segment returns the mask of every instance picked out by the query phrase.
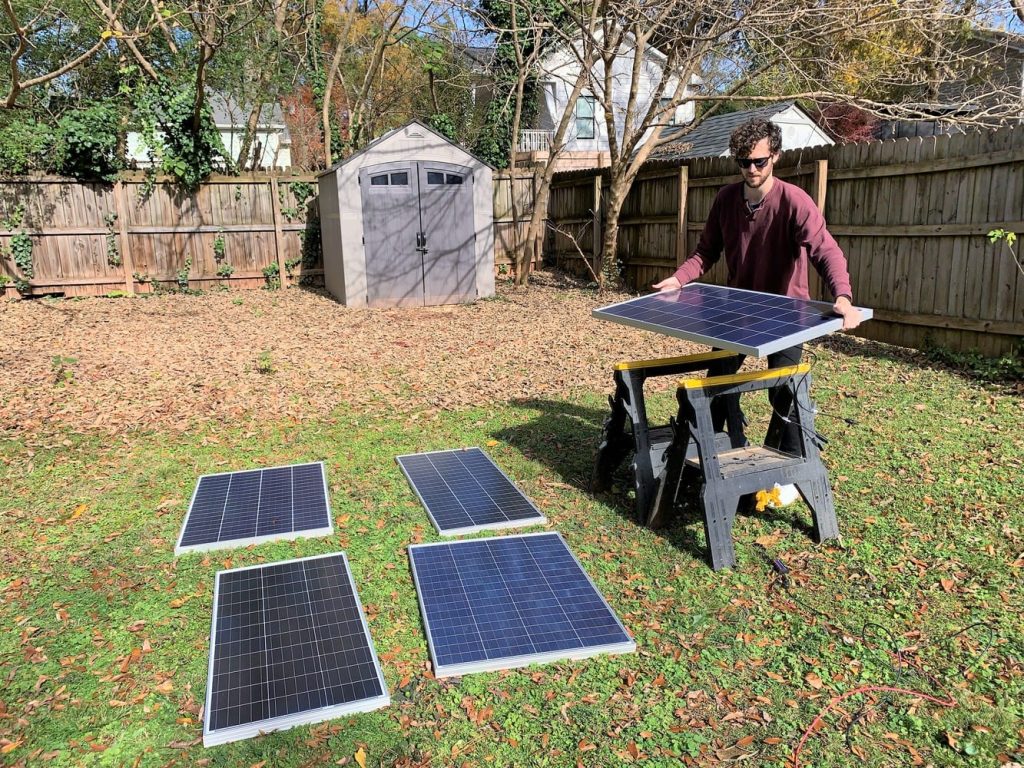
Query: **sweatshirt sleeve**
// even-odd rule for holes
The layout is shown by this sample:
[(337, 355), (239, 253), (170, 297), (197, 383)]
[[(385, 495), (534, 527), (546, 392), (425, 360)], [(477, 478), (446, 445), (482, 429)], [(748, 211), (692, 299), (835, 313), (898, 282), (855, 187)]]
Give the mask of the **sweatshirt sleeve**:
[(721, 191), (716, 197), (713, 203), (696, 249), (691, 256), (678, 267), (674, 274), (682, 286), (699, 278), (713, 266), (721, 256), (724, 245), (721, 218)]
[(810, 262), (825, 281), (835, 298), (845, 295), (852, 300), (852, 290), (846, 257), (832, 235), (828, 232), (824, 218), (809, 196), (798, 208), (795, 224), (796, 230), (795, 235), (800, 250), (806, 253)]

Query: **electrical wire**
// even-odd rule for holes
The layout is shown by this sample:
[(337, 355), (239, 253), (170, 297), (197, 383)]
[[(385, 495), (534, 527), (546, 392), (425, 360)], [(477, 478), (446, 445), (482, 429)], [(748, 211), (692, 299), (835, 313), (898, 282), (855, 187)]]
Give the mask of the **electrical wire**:
[[(800, 738), (790, 759), (791, 768), (799, 768), (799, 757), (810, 736), (817, 730), (826, 715), (844, 701), (858, 695), (877, 692), (885, 694), (879, 702), (879, 706), (889, 707), (893, 704), (895, 695), (906, 695), (932, 702), (942, 707), (951, 708), (958, 706), (958, 702), (943, 690), (944, 699), (902, 686), (904, 675), (908, 668), (896, 638), (890, 630), (872, 621), (867, 621), (862, 626), (860, 634), (862, 644), (868, 646), (868, 630), (878, 630), (888, 641), (890, 656), (895, 657), (894, 669), (894, 679), (890, 685), (872, 685), (862, 686), (834, 697), (819, 712)], [(779, 558), (774, 558), (762, 547), (788, 598), (809, 612), (824, 619), (824, 624), (839, 631), (845, 636), (850, 636), (849, 632), (831, 617), (799, 598), (791, 588), (790, 570)], [(951, 651), (951, 644), (959, 637), (978, 627), (983, 627), (987, 630), (988, 638), (983, 648), (974, 654), (974, 661), (963, 673), (969, 675), (989, 653), (997, 638), (994, 628), (987, 621), (976, 621), (948, 634), (939, 647)], [(852, 751), (852, 730), (866, 717), (867, 705), (866, 701), (852, 716), (845, 729), (844, 741)], [(937, 690), (943, 688), (935, 680), (921, 675), (924, 681)]]
[[(788, 384), (780, 384), (779, 386), (788, 388), (792, 394), (791, 411), (798, 410), (814, 418), (823, 416), (840, 420), (850, 426), (855, 426), (859, 423), (854, 419), (823, 411), (815, 407), (809, 409), (802, 405), (796, 395), (796, 388), (803, 385), (818, 363), (818, 356), (814, 349), (802, 348), (801, 357), (805, 354), (811, 358), (810, 368), (798, 377), (799, 381), (796, 387), (790, 388)], [(769, 397), (769, 403), (775, 416), (786, 425), (795, 427), (810, 439), (820, 450), (830, 441), (816, 429), (804, 426), (801, 419), (793, 419), (790, 415), (782, 413), (776, 406), (774, 398)]]
[[(886, 628), (874, 622), (865, 622), (861, 631), (861, 640), (864, 645), (868, 645), (867, 632), (870, 627), (879, 630), (887, 637), (890, 651), (896, 657), (895, 670), (895, 678), (891, 684), (896, 687), (900, 687), (904, 669), (902, 651), (893, 634)], [(845, 730), (844, 738), (848, 749), (852, 751), (852, 736), (853, 730), (860, 721), (866, 717), (867, 711), (867, 702), (864, 702), (852, 716)], [(888, 708), (892, 703), (893, 698), (890, 691), (879, 703), (879, 708)]]
[(907, 695), (933, 702), (943, 707), (950, 708), (958, 706), (958, 702), (947, 694), (947, 698), (943, 699), (918, 691), (891, 686), (871, 685), (857, 688), (832, 698), (828, 704), (822, 709), (804, 732), (790, 759), (793, 768), (799, 768), (799, 756), (809, 738), (830, 711), (845, 700), (854, 696), (872, 692), (887, 692), (891, 694), (898, 694)]

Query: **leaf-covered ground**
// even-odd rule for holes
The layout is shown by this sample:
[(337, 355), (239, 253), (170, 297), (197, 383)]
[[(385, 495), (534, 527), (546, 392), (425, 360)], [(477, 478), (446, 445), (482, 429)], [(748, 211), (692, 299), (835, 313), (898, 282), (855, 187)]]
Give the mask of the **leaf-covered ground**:
[[(518, 292), (501, 283), (498, 297), (469, 305), (366, 311), (344, 307), (325, 294), (298, 289), (281, 292), (258, 291), (187, 296), (172, 294), (135, 299), (51, 300), (6, 303), (0, 311), (0, 370), (4, 379), (0, 423), (13, 430), (46, 430), (57, 424), (72, 431), (183, 430), (209, 420), (271, 419), (322, 414), (344, 403), (379, 411), (410, 413), (471, 406), (529, 396), (558, 397), (577, 390), (600, 391), (607, 383), (611, 363), (618, 359), (683, 353), (697, 348), (653, 334), (644, 334), (590, 318), (591, 309), (627, 296), (606, 295), (599, 301), (592, 292), (559, 288), (566, 283), (552, 275), (541, 275), (537, 288)], [(53, 387), (67, 380), (74, 386)]]
[[(0, 313), (0, 764), (15, 766), (450, 766), (787, 765), (817, 716), (832, 700), (869, 685), (907, 689), (955, 703), (948, 707), (920, 696), (871, 691), (839, 700), (807, 737), (798, 759), (805, 766), (992, 766), (1024, 761), (1024, 593), (1024, 441), (1020, 395), (927, 365), (916, 353), (844, 337), (814, 346), (816, 396), (843, 536), (842, 543), (813, 546), (802, 505), (736, 519), (737, 568), (715, 573), (703, 562), (703, 527), (689, 500), (666, 530), (652, 533), (633, 522), (625, 475), (613, 493), (595, 498), (587, 486), (615, 360), (691, 352), (685, 344), (591, 319), (591, 309), (613, 300), (545, 275), (536, 287), (470, 306), (369, 312), (346, 309), (320, 294), (304, 290), (1, 304)], [(433, 680), (405, 549), (410, 543), (438, 539), (393, 459), (397, 454), (466, 445), (482, 445), (560, 530), (636, 640), (638, 653)], [(218, 569), (341, 550), (347, 551), (393, 700), (390, 708), (206, 750), (201, 744), (213, 578)], [(173, 549), (196, 477), (207, 472), (324, 459), (330, 483), (335, 536), (174, 558)], [(672, 411), (672, 394), (661, 385), (650, 406), (662, 419)], [(748, 402), (753, 431), (764, 425), (764, 404)], [(789, 568), (785, 584), (770, 562), (776, 557)]]

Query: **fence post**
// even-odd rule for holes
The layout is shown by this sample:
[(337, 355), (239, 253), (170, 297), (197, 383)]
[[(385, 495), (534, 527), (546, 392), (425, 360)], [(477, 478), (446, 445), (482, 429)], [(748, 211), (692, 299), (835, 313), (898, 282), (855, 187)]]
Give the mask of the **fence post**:
[(677, 231), (675, 259), (677, 268), (687, 258), (687, 229), (688, 223), (687, 208), (688, 186), (688, 166), (684, 165), (679, 167), (678, 181), (679, 187), (678, 192)]
[(593, 220), (592, 253), (594, 261), (595, 269), (600, 262), (602, 245), (601, 220), (602, 176), (599, 172), (593, 179), (593, 205), (592, 212)]
[(279, 270), (279, 281), (281, 289), (285, 289), (288, 285), (285, 268), (284, 249), (282, 225), (281, 221), (282, 215), (280, 207), (278, 180), (274, 175), (270, 177), (272, 204), (276, 258)]
[(812, 185), (812, 198), (816, 204), (820, 212), (824, 214), (828, 174), (828, 159), (821, 159), (816, 161)]
[[(532, 224), (532, 216), (538, 204), (538, 198), (541, 182), (539, 166), (533, 165), (532, 192), (532, 201), (530, 206), (531, 218), (530, 220)], [(541, 260), (542, 252), (543, 235), (538, 237), (534, 232), (532, 260), (530, 272), (536, 270)]]
[(120, 180), (115, 183), (113, 191), (115, 213), (118, 227), (118, 238), (121, 260), (127, 293), (132, 296), (135, 292), (134, 285), (135, 280), (134, 275), (135, 270), (130, 248), (130, 240), (128, 235), (126, 181)]

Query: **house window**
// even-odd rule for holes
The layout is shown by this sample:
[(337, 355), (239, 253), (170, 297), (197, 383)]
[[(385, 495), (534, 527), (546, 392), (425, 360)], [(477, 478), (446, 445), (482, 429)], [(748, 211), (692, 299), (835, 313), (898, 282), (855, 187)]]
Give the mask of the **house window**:
[(595, 116), (596, 97), (585, 95), (578, 98), (576, 105), (575, 115), (576, 127), (576, 137), (579, 139), (594, 139), (596, 131)]
[[(665, 120), (665, 124), (671, 126), (676, 125), (675, 112), (674, 108), (659, 117), (658, 122)], [(668, 109), (672, 102), (672, 98), (663, 98), (659, 100), (659, 109), (662, 110)]]

